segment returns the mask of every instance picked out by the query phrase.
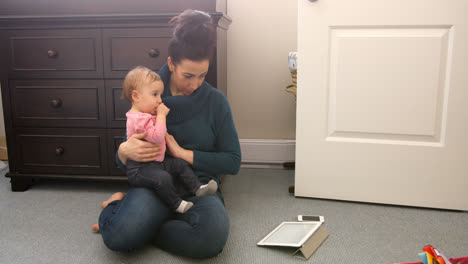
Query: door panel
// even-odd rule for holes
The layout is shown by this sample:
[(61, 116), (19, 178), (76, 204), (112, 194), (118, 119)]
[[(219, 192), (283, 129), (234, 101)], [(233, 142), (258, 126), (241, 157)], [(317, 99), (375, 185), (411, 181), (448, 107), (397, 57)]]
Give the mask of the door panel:
[(449, 51), (449, 28), (387, 28), (359, 29), (333, 28), (331, 32), (331, 43), (329, 85), (329, 136), (370, 139), (422, 141), (440, 142), (441, 118), (444, 109), (444, 95), (447, 90), (447, 86), (444, 79), (447, 68), (447, 55)]
[(298, 49), (299, 53), (296, 144), (296, 196), (312, 197), (429, 207), (468, 210), (468, 200), (460, 197), (465, 196), (464, 186), (468, 186), (468, 144), (466, 138), (468, 130), (468, 114), (462, 98), (468, 98), (467, 75), (468, 39), (468, 23), (464, 16), (468, 8), (468, 4), (463, 1), (380, 1), (361, 0), (349, 2), (333, 0), (311, 2), (306, 0), (299, 0)]

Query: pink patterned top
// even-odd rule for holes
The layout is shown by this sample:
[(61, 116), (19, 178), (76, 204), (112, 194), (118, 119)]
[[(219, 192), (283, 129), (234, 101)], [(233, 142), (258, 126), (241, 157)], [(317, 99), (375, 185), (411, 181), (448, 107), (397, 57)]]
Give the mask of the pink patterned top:
[(127, 122), (126, 124), (127, 128), (127, 139), (131, 137), (133, 134), (146, 132), (148, 134), (144, 139), (149, 142), (160, 144), (161, 150), (161, 154), (157, 156), (155, 160), (161, 162), (163, 161), (166, 149), (165, 136), (167, 129), (165, 125), (156, 122), (156, 116), (147, 113), (135, 112), (126, 112)]

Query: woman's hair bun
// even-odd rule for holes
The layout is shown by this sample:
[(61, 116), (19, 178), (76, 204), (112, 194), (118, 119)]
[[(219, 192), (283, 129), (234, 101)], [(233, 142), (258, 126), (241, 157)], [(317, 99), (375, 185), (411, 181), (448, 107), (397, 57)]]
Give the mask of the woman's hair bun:
[[(184, 49), (185, 51), (180, 50), (175, 53), (190, 53), (191, 48), (197, 50), (199, 55), (201, 49), (205, 49), (210, 52), (210, 50), (216, 48), (216, 30), (211, 17), (208, 13), (196, 10), (187, 10), (179, 15), (171, 19), (169, 23), (173, 30), (173, 35), (171, 41), (173, 48)], [(189, 58), (192, 56), (182, 56), (191, 59), (201, 59), (199, 58)], [(210, 53), (207, 58), (211, 57)], [(175, 58), (176, 60), (182, 58)]]

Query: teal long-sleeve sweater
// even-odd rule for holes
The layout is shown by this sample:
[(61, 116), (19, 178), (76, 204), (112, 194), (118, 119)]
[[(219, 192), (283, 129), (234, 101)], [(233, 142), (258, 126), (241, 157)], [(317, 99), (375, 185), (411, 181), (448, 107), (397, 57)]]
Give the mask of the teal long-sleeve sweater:
[[(159, 73), (163, 81), (164, 85), (163, 101), (170, 110), (166, 120), (167, 128), (168, 133), (174, 136), (179, 145), (184, 149), (193, 150), (194, 154), (193, 170), (202, 182), (206, 182), (210, 179), (216, 179), (219, 183), (219, 175), (224, 174), (236, 174), (239, 170), (241, 162), (241, 154), (239, 141), (236, 129), (234, 124), (231, 110), (227, 99), (223, 93), (213, 87), (205, 81), (198, 89), (188, 96), (172, 96), (169, 86), (171, 73), (166, 63), (161, 69)], [(126, 169), (116, 154), (116, 161), (121, 169), (126, 170)]]

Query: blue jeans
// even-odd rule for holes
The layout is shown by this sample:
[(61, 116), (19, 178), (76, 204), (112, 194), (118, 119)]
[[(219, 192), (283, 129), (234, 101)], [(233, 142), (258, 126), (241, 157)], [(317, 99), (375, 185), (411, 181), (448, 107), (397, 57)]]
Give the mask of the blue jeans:
[(227, 212), (224, 206), (222, 196), (219, 192), (213, 195), (191, 197), (187, 200), (194, 202), (194, 206), (184, 214), (172, 213), (151, 189), (143, 188), (131, 188), (122, 200), (111, 202), (101, 213), (99, 219), (100, 232), (107, 247), (112, 250), (119, 251), (129, 251), (141, 248), (150, 242), (163, 249), (174, 254), (196, 258), (207, 258), (216, 256), (221, 252), (227, 240), (229, 231), (229, 220)]

